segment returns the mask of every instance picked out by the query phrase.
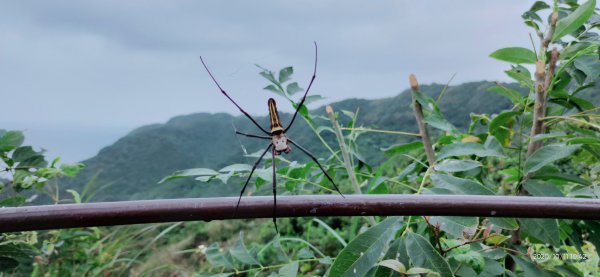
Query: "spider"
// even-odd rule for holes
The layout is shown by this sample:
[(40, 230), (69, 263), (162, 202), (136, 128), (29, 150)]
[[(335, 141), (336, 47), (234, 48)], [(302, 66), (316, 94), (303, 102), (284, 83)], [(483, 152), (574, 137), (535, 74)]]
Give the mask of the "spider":
[(291, 128), (298, 113), (303, 104), (316, 76), (317, 60), (318, 54), (317, 45), (315, 41), (315, 54), (314, 69), (312, 77), (304, 94), (294, 113), (288, 126), (284, 128), (278, 113), (275, 100), (272, 98), (268, 99), (268, 103), (270, 123), (270, 131), (266, 130), (257, 123), (257, 121), (244, 110), (230, 97), (217, 81), (202, 58), (200, 57), (201, 62), (209, 75), (223, 95), (229, 99), (242, 113), (252, 121), (254, 125), (258, 127), (265, 135), (259, 135), (243, 133), (236, 130), (236, 134), (248, 137), (270, 140), (268, 145), (254, 164), (247, 179), (240, 193), (234, 215), (237, 213), (243, 194), (255, 170), (267, 152), (271, 151), (272, 159), (272, 170), (273, 174), (272, 187), (274, 200), (273, 205), (273, 221), (277, 234), (278, 230), (276, 220), (276, 189), (275, 156), (280, 155), (283, 153), (287, 154), (291, 152), (290, 143), (299, 149), (312, 159), (319, 167), (326, 177), (332, 184), (337, 192), (344, 197), (330, 175), (326, 172), (321, 164), (312, 153), (292, 140), (286, 135), (287, 131)]

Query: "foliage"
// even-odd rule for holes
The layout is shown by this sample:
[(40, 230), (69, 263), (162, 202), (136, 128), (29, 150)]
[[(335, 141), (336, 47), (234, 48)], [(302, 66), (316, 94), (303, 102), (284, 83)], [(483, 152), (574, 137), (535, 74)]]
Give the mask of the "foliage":
[[(381, 100), (348, 100), (333, 104), (335, 112), (329, 117), (322, 111), (300, 107), (301, 120), (289, 135), (315, 153), (345, 193), (379, 194), (384, 193), (518, 195), (526, 192), (533, 196), (600, 198), (600, 148), (597, 81), (600, 76), (599, 38), (595, 30), (600, 24), (594, 0), (578, 3), (574, 1), (536, 2), (521, 17), (540, 39), (538, 50), (515, 45), (492, 52), (491, 57), (512, 64), (505, 73), (519, 84), (471, 83), (447, 89), (438, 85), (424, 86), (414, 95), (421, 106), (434, 142), (436, 165), (427, 165), (422, 143), (409, 136), (397, 136), (417, 130), (410, 108), (411, 93), (406, 92), (394, 98)], [(498, 218), (492, 217), (463, 217), (443, 216), (421, 217), (279, 218), (280, 233), (276, 234), (270, 221), (261, 220), (178, 223), (174, 224), (104, 228), (90, 228), (0, 235), (0, 264), (10, 274), (28, 273), (51, 276), (84, 275), (286, 276), (521, 276), (598, 276), (600, 260), (600, 224), (595, 221)], [(200, 114), (176, 118), (161, 126), (147, 126), (133, 132), (92, 159), (77, 181), (70, 181), (68, 187), (74, 202), (90, 201), (91, 189), (82, 186), (81, 178), (89, 179), (101, 169), (106, 170), (101, 183), (119, 185), (105, 188), (100, 195), (131, 195), (133, 191), (145, 191), (140, 184), (162, 182), (151, 192), (133, 197), (212, 196), (237, 194), (258, 154), (246, 149), (258, 149), (259, 143), (246, 138), (238, 139), (232, 134), (231, 123), (245, 131), (252, 127), (239, 117)], [(22, 145), (22, 133), (2, 131), (0, 135), (0, 154), (11, 176), (6, 182), (1, 205), (23, 205), (27, 200), (22, 194), (36, 189), (50, 195), (51, 201), (59, 204), (57, 179), (77, 174), (81, 166), (57, 165), (57, 160), (47, 166), (41, 153)], [(282, 194), (335, 193), (314, 162), (288, 155), (277, 157), (278, 191)], [(556, 47), (560, 53), (555, 73), (548, 80), (545, 132), (529, 136), (539, 84), (527, 67), (540, 61), (548, 65), (551, 47)], [(276, 73), (261, 67), (260, 75), (268, 81), (264, 89), (287, 99), (296, 108), (302, 87), (292, 80), (294, 68), (286, 67)], [(251, 194), (270, 194), (270, 158), (266, 158), (251, 180)], [(535, 141), (544, 145), (528, 155), (527, 147)], [(305, 104), (322, 97), (312, 94)], [(282, 115), (283, 123), (290, 119), (290, 115)]]

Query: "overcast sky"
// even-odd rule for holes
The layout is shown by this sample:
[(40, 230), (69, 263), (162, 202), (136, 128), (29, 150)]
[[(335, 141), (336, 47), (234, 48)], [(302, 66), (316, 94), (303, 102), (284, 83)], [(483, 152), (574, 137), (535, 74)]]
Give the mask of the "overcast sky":
[[(100, 148), (109, 145), (132, 129), (146, 124), (163, 123), (174, 116), (199, 112), (219, 112), (240, 113), (218, 91), (203, 69), (198, 58), (202, 55), (223, 87), (251, 114), (267, 114), (267, 100), (272, 94), (261, 89), (266, 85), (255, 64), (272, 69), (293, 65), (296, 71), (294, 78), (305, 88), (311, 76), (314, 56), (313, 41), (317, 41), (319, 48), (318, 74), (312, 92), (327, 97), (324, 101), (313, 103), (311, 107), (351, 97), (372, 99), (393, 96), (408, 87), (407, 76), (414, 72), (422, 83), (445, 83), (456, 72), (455, 84), (483, 80), (508, 80), (502, 72), (509, 66), (487, 56), (496, 49), (511, 46), (530, 47), (529, 32), (519, 17), (534, 1), (320, 1), (3, 1), (0, 5), (0, 128), (24, 130), (30, 144), (48, 149), (50, 156), (62, 156), (64, 161), (73, 162), (94, 156)], [(290, 111), (290, 107), (280, 104), (279, 110)]]

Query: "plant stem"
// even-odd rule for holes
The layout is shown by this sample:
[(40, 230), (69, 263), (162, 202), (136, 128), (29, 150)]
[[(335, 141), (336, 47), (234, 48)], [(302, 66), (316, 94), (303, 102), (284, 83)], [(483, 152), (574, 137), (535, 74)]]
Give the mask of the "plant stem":
[(416, 99), (414, 94), (419, 93), (419, 86), (416, 78), (414, 74), (411, 74), (409, 78), (410, 83), (413, 95), (413, 107), (414, 113), (420, 132), (420, 136), (422, 140), (425, 150), (430, 169), (435, 165), (436, 158), (435, 160), (435, 155), (431, 141), (429, 137), (424, 119), (422, 108)]
[[(356, 194), (363, 194), (357, 180), (351, 161), (349, 153), (347, 149), (341, 129), (331, 106), (327, 106), (326, 110), (330, 118), (342, 155), (344, 165), (352, 185), (354, 189)], [(371, 226), (377, 225), (373, 216), (368, 216), (367, 219)]]

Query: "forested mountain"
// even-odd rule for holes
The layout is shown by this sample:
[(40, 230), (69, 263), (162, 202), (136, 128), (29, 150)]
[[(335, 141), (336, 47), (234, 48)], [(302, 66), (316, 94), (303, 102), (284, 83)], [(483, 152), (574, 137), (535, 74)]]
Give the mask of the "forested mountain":
[[(173, 118), (166, 123), (144, 126), (134, 130), (113, 144), (103, 149), (93, 158), (83, 161), (86, 167), (75, 180), (67, 180), (67, 185), (81, 190), (85, 184), (96, 176), (94, 188), (97, 192), (92, 201), (104, 201), (185, 197), (202, 197), (238, 195), (240, 187), (239, 182), (231, 181), (227, 185), (217, 181), (208, 184), (197, 182), (192, 179), (182, 180), (158, 185), (159, 180), (176, 170), (198, 167), (212, 168), (217, 170), (232, 163), (253, 163), (254, 158), (244, 157), (244, 147), (249, 154), (265, 147), (267, 142), (234, 135), (234, 126), (240, 130), (252, 133), (258, 133), (247, 118), (221, 113), (216, 114), (198, 113)], [(417, 132), (414, 117), (410, 106), (412, 98), (407, 90), (394, 97), (373, 100), (349, 99), (331, 104), (336, 111), (345, 110), (354, 112), (358, 111), (358, 126), (379, 129)], [(472, 82), (449, 87), (443, 96), (440, 106), (447, 118), (458, 128), (466, 129), (471, 113), (486, 113), (491, 114), (510, 107), (510, 101), (498, 94), (486, 89), (496, 84), (489, 82)], [(384, 158), (380, 148), (412, 139), (405, 136), (383, 134), (367, 133), (361, 135), (358, 140), (362, 154), (369, 164), (376, 164)], [(319, 154), (325, 149), (303, 120), (299, 119), (288, 135), (323, 159), (327, 157)], [(421, 86), (421, 90), (430, 96), (437, 97), (445, 85), (433, 84)], [(306, 157), (296, 150), (285, 157), (291, 160), (305, 161)], [(258, 117), (257, 121), (268, 128), (268, 117)], [(328, 132), (322, 132), (323, 137), (333, 143), (334, 135)], [(325, 115), (324, 108), (320, 107), (310, 112)], [(282, 122), (289, 122), (291, 114), (282, 114)], [(327, 120), (321, 120), (319, 124), (325, 126), (331, 126)], [(503, 84), (516, 89), (519, 85)], [(341, 116), (341, 124), (348, 120)]]

